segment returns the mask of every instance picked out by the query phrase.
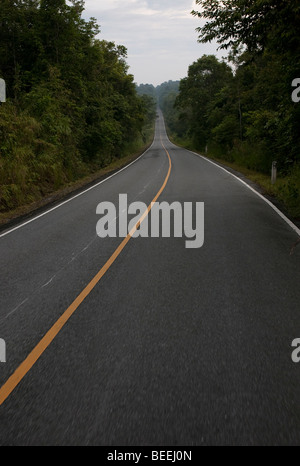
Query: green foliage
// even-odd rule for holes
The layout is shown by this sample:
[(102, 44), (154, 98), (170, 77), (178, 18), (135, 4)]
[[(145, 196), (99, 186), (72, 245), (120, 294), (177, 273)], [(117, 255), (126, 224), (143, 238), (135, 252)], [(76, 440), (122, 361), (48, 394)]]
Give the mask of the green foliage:
[(94, 17), (87, 21), (82, 18), (85, 3), (81, 0), (66, 1), (62, 0), (2, 0), (0, 12), (0, 76), (6, 80), (8, 101), (0, 107), (0, 211), (8, 210), (37, 198), (106, 165), (115, 157), (121, 157), (128, 147), (134, 146), (134, 141), (143, 139), (144, 125), (149, 125), (154, 119), (153, 103), (139, 96), (126, 62), (127, 51), (124, 46), (98, 39), (99, 28)]
[(183, 122), (179, 122), (179, 113), (175, 106), (176, 99), (179, 93), (179, 81), (170, 81), (163, 83), (156, 88), (158, 102), (161, 109), (163, 111), (166, 124), (166, 126), (169, 132), (178, 134), (179, 135), (183, 135), (186, 129), (184, 126)]
[(151, 97), (156, 103), (157, 101), (157, 95), (156, 88), (151, 84), (141, 84), (136, 87), (138, 95), (142, 96), (146, 96)]
[(293, 168), (281, 184), (280, 182), (277, 189), (277, 195), (282, 201), (287, 203), (292, 213), (295, 218), (300, 218), (300, 201), (299, 203), (300, 195), (300, 165), (293, 166)]
[(201, 7), (200, 11), (193, 11), (192, 14), (208, 21), (203, 26), (198, 28), (200, 42), (208, 42), (213, 40), (217, 40), (221, 48), (226, 48), (237, 47), (241, 45), (245, 45), (249, 51), (255, 52), (264, 50), (266, 48), (277, 49), (282, 53), (299, 51), (298, 31), (300, 18), (300, 7), (299, 2), (290, 0), (229, 0), (225, 1), (215, 0), (196, 0), (196, 4)]
[(208, 20), (204, 25), (198, 28), (200, 42), (206, 42), (212, 40), (217, 40), (221, 48), (232, 48), (229, 58), (235, 69), (234, 84), (235, 88), (228, 89), (228, 98), (232, 95), (239, 102), (240, 140), (246, 139), (257, 151), (264, 152), (267, 160), (271, 157), (278, 162), (278, 167), (284, 171), (288, 171), (291, 164), (299, 162), (300, 144), (300, 108), (291, 102), (291, 82), (299, 75), (300, 63), (299, 27), (300, 15), (300, 3), (284, 0), (230, 0), (225, 2), (219, 1), (195, 0), (202, 10), (191, 12), (197, 17)]
[[(189, 147), (200, 150), (234, 164), (269, 175), (273, 161), (277, 162), (279, 179), (276, 194), (285, 201), (293, 215), (299, 215), (300, 201), (300, 174), (299, 170), (300, 154), (300, 104), (291, 102), (292, 81), (300, 75), (300, 48), (299, 37), (300, 3), (288, 0), (195, 0), (200, 10), (191, 12), (202, 20), (202, 25), (198, 29), (200, 42), (217, 41), (221, 49), (229, 49), (227, 63), (220, 61), (214, 56), (203, 56), (189, 67), (188, 76), (180, 81), (179, 92), (175, 102), (169, 91), (169, 103), (173, 105), (173, 123), (168, 128), (177, 141), (184, 141)], [(172, 109), (168, 108), (168, 115), (172, 114)]]
[(157, 86), (156, 90), (158, 103), (161, 108), (164, 108), (165, 103), (165, 99), (167, 99), (170, 94), (177, 94), (179, 91), (179, 86), (180, 82), (178, 81), (173, 81), (169, 80), (169, 81), (163, 83), (158, 86)]
[(181, 119), (185, 121), (188, 125), (188, 134), (194, 143), (195, 147), (200, 149), (204, 149), (210, 138), (213, 127), (224, 125), (222, 119), (223, 113), (222, 109), (224, 98), (221, 93), (225, 86), (228, 86), (233, 78), (232, 72), (229, 66), (223, 62), (219, 62), (215, 56), (204, 56), (189, 67), (188, 77), (183, 79), (180, 83), (180, 92), (176, 100), (176, 107), (181, 110)]

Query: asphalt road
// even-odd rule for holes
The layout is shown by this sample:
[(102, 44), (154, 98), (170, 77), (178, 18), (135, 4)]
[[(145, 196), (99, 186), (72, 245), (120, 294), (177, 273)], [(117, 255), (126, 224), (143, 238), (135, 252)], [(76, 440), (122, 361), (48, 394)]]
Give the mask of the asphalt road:
[[(0, 338), (6, 342), (6, 363), (0, 363), (0, 445), (98, 445), (115, 446), (272, 445), (300, 445), (300, 365), (292, 361), (292, 341), (300, 336), (300, 247), (289, 253), (299, 234), (264, 201), (232, 175), (203, 158), (171, 144), (166, 135), (161, 115), (157, 122), (155, 140), (149, 150), (133, 164), (94, 188), (29, 222), (0, 233)], [(163, 186), (158, 202), (204, 202), (204, 245), (197, 249), (185, 248), (185, 237), (130, 238), (114, 261), (110, 259), (124, 238), (99, 238), (96, 233), (97, 205), (105, 201), (118, 206), (119, 194), (128, 194), (128, 202), (141, 201), (149, 205)], [(35, 361), (31, 355), (78, 297), (82, 297), (72, 313), (44, 346)], [(109, 266), (92, 287), (91, 282), (107, 262)], [(18, 383), (14, 382), (14, 372), (21, 367)]]

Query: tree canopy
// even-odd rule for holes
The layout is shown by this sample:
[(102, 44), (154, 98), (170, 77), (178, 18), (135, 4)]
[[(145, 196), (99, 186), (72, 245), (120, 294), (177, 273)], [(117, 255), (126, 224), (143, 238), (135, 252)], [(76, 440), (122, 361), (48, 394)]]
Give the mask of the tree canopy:
[(300, 103), (291, 95), (298, 95), (298, 90), (293, 85), (300, 77), (300, 3), (292, 0), (195, 0), (199, 10), (191, 13), (202, 21), (197, 29), (199, 42), (203, 43), (216, 41), (220, 49), (225, 49), (229, 52), (226, 59), (220, 60), (213, 56), (203, 56), (189, 66), (188, 75), (180, 83), (178, 95), (174, 101), (173, 111), (168, 111), (167, 117), (170, 121), (169, 127), (177, 138), (192, 147), (229, 161), (263, 173), (270, 173), (272, 162), (276, 161), (280, 174), (288, 180), (281, 188), (295, 215), (300, 217)]
[(196, 0), (196, 4), (200, 6), (200, 10), (191, 12), (195, 16), (207, 20), (204, 26), (198, 28), (199, 36), (199, 41), (206, 42), (217, 40), (221, 48), (237, 47), (244, 44), (251, 52), (264, 50), (266, 47), (274, 49), (281, 52), (299, 52), (300, 48), (298, 39), (299, 35), (300, 21), (300, 5), (298, 1), (290, 0), (228, 0), (224, 1), (216, 0)]
[(143, 137), (143, 126), (149, 120), (148, 103), (137, 94), (133, 76), (129, 73), (126, 47), (99, 39), (100, 28), (94, 17), (87, 21), (83, 18), (84, 4), (83, 0), (1, 0), (0, 17), (0, 77), (6, 80), (8, 101), (0, 107), (0, 192), (1, 210), (6, 210), (44, 194), (95, 169), (104, 166), (115, 157), (120, 157), (135, 139)]

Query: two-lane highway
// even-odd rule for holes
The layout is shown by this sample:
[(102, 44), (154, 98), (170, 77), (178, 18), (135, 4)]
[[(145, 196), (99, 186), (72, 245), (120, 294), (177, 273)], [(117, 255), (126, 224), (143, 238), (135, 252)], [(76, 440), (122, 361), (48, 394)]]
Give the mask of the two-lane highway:
[[(300, 382), (300, 365), (292, 361), (292, 341), (300, 336), (300, 250), (289, 253), (299, 233), (267, 203), (228, 172), (203, 158), (169, 143), (161, 114), (157, 120), (154, 142), (148, 151), (131, 165), (98, 185), (25, 223), (0, 233), (0, 338), (6, 342), (6, 363), (0, 363), (0, 445), (247, 445), (260, 444), (291, 445), (300, 443), (300, 406), (298, 398)], [(185, 238), (99, 238), (96, 232), (98, 203), (109, 202), (118, 207), (119, 194), (127, 194), (129, 203), (142, 200), (148, 207), (153, 200), (169, 202), (203, 202), (205, 207), (205, 238), (200, 249), (186, 249)]]

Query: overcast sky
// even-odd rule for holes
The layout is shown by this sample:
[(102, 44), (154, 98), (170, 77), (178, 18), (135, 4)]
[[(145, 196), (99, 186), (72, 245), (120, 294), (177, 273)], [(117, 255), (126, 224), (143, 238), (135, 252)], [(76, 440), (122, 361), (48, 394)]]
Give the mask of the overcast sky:
[(189, 13), (195, 8), (195, 2), (190, 0), (85, 0), (85, 6), (84, 19), (95, 17), (102, 30), (99, 38), (114, 42), (118, 45), (124, 45), (128, 51), (128, 57), (127, 62), (130, 68), (129, 72), (134, 75), (134, 79), (137, 84), (146, 83), (157, 85), (169, 80), (178, 80), (187, 76), (188, 66), (205, 54), (215, 54), (220, 58), (224, 55), (224, 51), (217, 52), (217, 47), (213, 44), (198, 44), (197, 39), (197, 34), (195, 30), (200, 24), (199, 18), (195, 18)]

